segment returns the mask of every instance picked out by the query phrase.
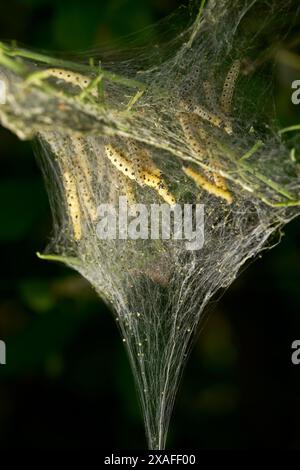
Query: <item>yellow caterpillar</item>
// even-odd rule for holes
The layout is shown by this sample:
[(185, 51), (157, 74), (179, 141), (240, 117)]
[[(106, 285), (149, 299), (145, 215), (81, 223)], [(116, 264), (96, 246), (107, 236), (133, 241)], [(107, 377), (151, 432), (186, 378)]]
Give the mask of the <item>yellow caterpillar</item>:
[(169, 204), (171, 205), (175, 204), (175, 199), (172, 195), (168, 190), (161, 176), (156, 173), (151, 172), (151, 170), (147, 170), (142, 165), (140, 168), (136, 169), (134, 162), (128, 159), (123, 153), (110, 144), (105, 146), (106, 155), (112, 163), (119, 171), (132, 180), (134, 180), (141, 186), (145, 185), (156, 190), (161, 197)]
[(126, 158), (123, 152), (113, 146), (113, 145), (109, 144), (105, 146), (105, 151), (108, 158), (115, 167), (122, 173), (130, 179), (132, 180), (136, 180), (136, 174), (133, 162)]
[(233, 200), (231, 195), (227, 190), (217, 186), (211, 182), (199, 173), (193, 170), (192, 168), (188, 167), (183, 167), (182, 169), (185, 174), (195, 182), (198, 186), (202, 188), (210, 194), (223, 199), (229, 204), (231, 204)]
[(232, 133), (232, 129), (231, 125), (226, 118), (212, 112), (199, 105), (197, 105), (192, 111), (202, 119), (209, 122), (211, 124), (220, 129), (223, 129), (227, 134), (231, 135)]
[(223, 119), (210, 111), (199, 105), (197, 105), (193, 110), (194, 113), (204, 120), (207, 121), (216, 127), (221, 128), (223, 127)]
[(140, 172), (142, 177), (142, 169), (146, 169), (153, 174), (159, 177), (161, 173), (159, 169), (155, 164), (153, 160), (147, 150), (135, 141), (128, 138), (127, 143), (130, 156), (136, 168), (138, 177)]
[(80, 167), (85, 177), (86, 181), (90, 183), (92, 179), (92, 172), (89, 167), (88, 162), (88, 158), (87, 151), (86, 142), (83, 137), (77, 136), (71, 136), (70, 138), (72, 146), (72, 150), (74, 151), (75, 156), (78, 161)]
[(74, 151), (74, 158), (72, 154), (71, 158), (77, 159), (79, 169), (77, 170), (78, 176), (78, 185), (79, 195), (82, 200), (82, 206), (85, 211), (86, 209), (87, 215), (92, 219), (90, 220), (95, 221), (97, 217), (97, 213), (96, 206), (94, 200), (93, 193), (93, 189), (91, 184), (92, 178), (92, 173), (88, 165), (88, 157), (85, 140), (79, 136), (71, 136), (70, 138), (72, 151)]
[[(28, 83), (36, 81), (34, 79), (55, 78), (60, 79), (67, 83), (78, 87), (82, 90), (89, 86), (92, 80), (90, 77), (83, 75), (79, 73), (63, 69), (57, 68), (50, 68), (33, 74), (27, 79)], [(97, 90), (93, 88), (90, 92), (94, 97), (98, 96)]]
[(81, 226), (81, 218), (80, 205), (77, 192), (76, 184), (70, 172), (66, 171), (63, 173), (64, 184), (69, 213), (71, 220), (73, 228), (74, 236), (75, 240), (80, 240), (82, 235)]
[[(198, 132), (202, 141), (206, 143), (208, 159), (211, 165), (212, 165), (217, 168), (217, 163), (216, 161), (211, 154), (212, 154), (211, 150), (210, 150), (214, 144), (213, 145), (213, 140), (211, 139), (209, 135), (203, 128), (199, 127)], [(212, 176), (217, 187), (224, 190), (225, 191), (227, 191), (227, 187), (226, 182), (223, 176), (221, 175), (216, 171), (212, 171)]]

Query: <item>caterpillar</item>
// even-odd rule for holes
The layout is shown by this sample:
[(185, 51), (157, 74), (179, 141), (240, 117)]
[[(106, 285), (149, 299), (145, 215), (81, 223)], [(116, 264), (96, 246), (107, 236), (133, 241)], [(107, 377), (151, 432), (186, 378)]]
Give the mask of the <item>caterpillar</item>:
[(230, 135), (231, 133), (232, 135), (232, 129), (231, 125), (225, 117), (224, 118), (219, 115), (212, 112), (199, 105), (198, 105), (193, 109), (193, 113), (200, 117), (202, 119), (209, 122), (211, 124), (218, 128), (223, 130)]
[(115, 167), (122, 173), (130, 179), (132, 180), (136, 180), (136, 173), (133, 162), (129, 160), (125, 157), (124, 153), (110, 144), (109, 144), (105, 146), (105, 151), (108, 158)]
[(82, 200), (82, 207), (86, 210), (92, 221), (95, 221), (97, 217), (97, 212), (93, 194), (92, 181), (92, 173), (88, 165), (88, 156), (87, 152), (86, 141), (82, 137), (78, 136), (70, 136), (71, 148), (74, 152), (74, 159), (76, 159), (79, 167), (77, 171), (78, 177), (78, 185), (79, 195)]
[(203, 82), (203, 87), (207, 105), (212, 110), (216, 109), (216, 98), (214, 90), (212, 86), (211, 82), (206, 80), (206, 81)]
[(137, 175), (141, 185), (145, 184), (150, 187), (157, 190), (160, 196), (170, 205), (172, 205), (176, 203), (175, 199), (169, 192), (162, 178), (160, 169), (156, 166), (148, 151), (143, 147), (136, 142), (132, 140), (128, 140), (127, 142), (129, 150), (131, 153), (133, 161), (137, 168)]
[(196, 183), (196, 185), (202, 188), (210, 194), (223, 199), (230, 205), (233, 201), (232, 195), (230, 194), (228, 190), (222, 188), (212, 183), (207, 179), (199, 173), (189, 167), (182, 167), (183, 172)]
[(194, 106), (191, 100), (186, 100), (185, 102), (181, 102), (181, 105), (186, 112), (191, 114), (195, 114), (203, 120), (208, 122), (214, 126), (225, 131), (227, 134), (232, 135), (232, 129), (231, 124), (225, 116), (224, 117), (217, 113), (211, 111), (207, 109), (201, 105)]
[(200, 142), (198, 138), (197, 140), (196, 134), (195, 127), (194, 129), (195, 120), (193, 116), (186, 113), (179, 113), (177, 116), (183, 132), (186, 141), (200, 161), (204, 159), (207, 153), (205, 148)]
[[(83, 75), (79, 73), (68, 70), (57, 68), (51, 68), (31, 74), (27, 80), (28, 84), (33, 81), (38, 78), (38, 79), (49, 78), (55, 78), (60, 79), (67, 83), (78, 87), (82, 90), (88, 86), (89, 86), (92, 80), (90, 77)], [(98, 96), (97, 90), (93, 88), (90, 92), (94, 97)]]
[(116, 202), (116, 189), (118, 189), (119, 193), (125, 195), (129, 204), (135, 204), (135, 197), (132, 185), (129, 183), (128, 178), (131, 180), (136, 180), (134, 165), (125, 156), (120, 150), (109, 144), (110, 145), (105, 146), (105, 151), (108, 158), (112, 164), (118, 171), (118, 172), (113, 171), (111, 174), (112, 178), (112, 185), (110, 189), (110, 199)]
[[(179, 117), (187, 142), (194, 151), (198, 152), (201, 161), (208, 158), (211, 164), (217, 165), (210, 154), (210, 148), (214, 144), (208, 133), (200, 126), (197, 127), (197, 132), (194, 131), (192, 123), (196, 120), (189, 115)], [(224, 178), (217, 172), (213, 170), (212, 175), (216, 186), (215, 191), (221, 190), (228, 194), (226, 183)], [(214, 185), (208, 180), (204, 177), (200, 177), (204, 179), (202, 182), (205, 186), (206, 182), (211, 190), (207, 192), (211, 192)], [(197, 133), (199, 135), (200, 141), (196, 137)], [(206, 172), (208, 177), (210, 175)], [(205, 189), (203, 185), (201, 186)]]
[(64, 184), (69, 213), (71, 220), (73, 228), (74, 236), (75, 240), (80, 240), (82, 235), (81, 226), (81, 217), (80, 206), (75, 182), (70, 172), (66, 171), (63, 174)]
[[(198, 132), (203, 142), (205, 142), (207, 146), (207, 152), (209, 161), (213, 166), (217, 167), (217, 163), (215, 159), (211, 154), (210, 148), (212, 148), (213, 144), (212, 140), (208, 134), (203, 128), (199, 127)], [(224, 177), (221, 175), (216, 171), (212, 171), (212, 176), (216, 185), (217, 186), (225, 191), (227, 190), (227, 186)]]
[(217, 102), (214, 90), (210, 81), (204, 81), (203, 83), (203, 87), (206, 100), (208, 106), (216, 115), (217, 116), (221, 118), (221, 126), (228, 135), (232, 135), (233, 133), (232, 125), (228, 118), (225, 116), (221, 116), (214, 110), (218, 109)]
[(64, 185), (71, 219), (73, 224), (75, 237), (77, 239), (81, 238), (81, 234), (80, 221), (77, 225), (75, 222), (81, 220), (80, 211), (80, 199), (82, 209), (87, 212), (88, 215), (92, 221), (96, 220), (97, 214), (95, 203), (93, 199), (93, 193), (91, 183), (92, 174), (87, 165), (87, 157), (84, 138), (73, 136), (64, 139), (65, 148), (69, 148), (75, 153), (71, 157), (74, 165), (74, 161), (76, 158), (78, 168), (76, 168), (76, 180), (67, 169), (67, 157), (62, 147), (57, 145), (57, 139), (49, 133), (43, 133), (42, 137), (46, 138), (50, 146), (51, 150), (56, 157), (64, 179), (65, 184)]
[(237, 60), (233, 62), (225, 79), (222, 93), (220, 102), (221, 110), (226, 114), (231, 114), (232, 101), (236, 82), (239, 75), (240, 69), (240, 62), (241, 61)]
[(121, 151), (117, 149), (113, 146), (109, 144), (105, 146), (106, 155), (112, 163), (121, 173), (129, 178), (129, 179), (134, 180), (141, 186), (145, 185), (151, 188), (156, 190), (158, 193), (167, 203), (171, 205), (175, 204), (175, 199), (172, 195), (168, 190), (160, 174), (156, 172), (152, 173), (151, 169), (145, 169), (142, 165), (137, 170), (133, 161), (129, 160)]
[(132, 160), (136, 168), (137, 177), (142, 175), (142, 169), (146, 169), (153, 174), (159, 177), (161, 173), (159, 169), (155, 164), (148, 151), (134, 140), (128, 139), (127, 144), (128, 150)]
[(71, 136), (70, 138), (72, 147), (72, 151), (73, 150), (80, 167), (84, 175), (87, 182), (91, 183), (92, 179), (92, 172), (89, 167), (88, 163), (88, 159), (87, 148), (86, 142), (83, 137), (77, 136)]
[(155, 175), (145, 170), (144, 169), (143, 176), (144, 184), (156, 190), (163, 200), (170, 205), (172, 205), (176, 204), (176, 201), (174, 197), (169, 191), (162, 179), (162, 178)]
[(199, 105), (198, 105), (193, 109), (193, 113), (197, 115), (204, 120), (207, 121), (216, 127), (221, 128), (222, 128), (223, 124), (222, 117), (218, 116), (210, 111)]
[(86, 212), (92, 221), (95, 221), (97, 217), (97, 211), (92, 190), (90, 186), (88, 185), (84, 176), (80, 168), (76, 171), (76, 176), (78, 181), (77, 183), (79, 195), (79, 197), (82, 203), (82, 208), (84, 212)]

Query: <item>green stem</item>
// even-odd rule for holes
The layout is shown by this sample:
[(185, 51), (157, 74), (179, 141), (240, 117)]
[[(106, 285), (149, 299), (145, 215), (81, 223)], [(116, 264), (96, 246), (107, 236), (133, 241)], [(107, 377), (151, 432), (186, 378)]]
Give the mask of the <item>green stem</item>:
[(77, 258), (73, 257), (66, 257), (58, 255), (45, 255), (38, 252), (36, 254), (39, 259), (50, 261), (56, 261), (64, 263), (68, 265), (79, 265), (81, 264), (79, 260)]
[(12, 60), (6, 55), (5, 55), (1, 49), (1, 44), (0, 46), (0, 64), (4, 65), (6, 67), (17, 74), (23, 74), (25, 70), (24, 66), (20, 63)]
[(284, 196), (294, 202), (295, 202), (294, 197), (290, 192), (286, 190), (269, 178), (259, 172), (244, 161), (237, 159), (233, 152), (228, 148), (219, 142), (217, 140), (216, 142), (220, 150), (226, 154), (231, 161), (247, 171), (278, 193)]
[[(77, 64), (71, 61), (50, 57), (46, 55), (35, 52), (33, 52), (18, 48), (11, 48), (7, 46), (0, 42), (0, 52), (4, 53), (10, 57), (19, 57), (32, 60), (46, 64), (56, 67), (60, 67), (89, 73), (93, 72), (99, 74), (99, 68), (95, 66), (82, 64)], [(134, 79), (130, 79), (109, 71), (105, 70), (101, 67), (101, 72), (106, 79), (112, 82), (127, 86), (131, 88), (137, 88), (143, 90), (147, 89), (147, 85), (141, 82)]]
[(263, 202), (268, 205), (275, 208), (282, 207), (293, 207), (300, 206), (300, 200), (296, 200), (281, 202), (273, 202), (269, 200), (262, 196), (260, 197)]
[(262, 141), (259, 140), (254, 146), (241, 157), (238, 161), (241, 162), (248, 159), (258, 150), (264, 145)]
[(296, 131), (300, 130), (300, 124), (296, 125), (295, 125), (281, 129), (278, 133), (281, 135), (281, 134), (289, 132)]
[(97, 87), (99, 85), (103, 78), (103, 74), (101, 73), (93, 80), (92, 80), (90, 84), (80, 93), (78, 98), (80, 99), (84, 99), (87, 95), (89, 95), (91, 91)]
[(126, 110), (127, 112), (131, 111), (131, 110), (134, 105), (141, 97), (144, 93), (144, 90), (139, 90), (130, 100), (127, 106)]
[(197, 16), (195, 20), (193, 28), (192, 33), (189, 40), (186, 45), (187, 48), (190, 48), (192, 45), (197, 34), (199, 30), (201, 17), (202, 17), (203, 12), (206, 2), (206, 0), (202, 0), (200, 6)]
[(292, 148), (290, 152), (290, 158), (293, 163), (297, 163), (296, 153), (296, 149), (294, 148)]

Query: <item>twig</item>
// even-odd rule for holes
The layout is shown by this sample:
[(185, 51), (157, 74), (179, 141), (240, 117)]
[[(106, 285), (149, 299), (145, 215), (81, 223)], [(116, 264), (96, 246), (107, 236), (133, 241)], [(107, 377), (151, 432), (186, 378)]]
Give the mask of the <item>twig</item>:
[[(99, 68), (93, 65), (77, 64), (71, 61), (50, 57), (46, 55), (35, 52), (33, 52), (18, 48), (13, 48), (0, 43), (0, 56), (4, 54), (10, 57), (20, 57), (26, 59), (30, 59), (42, 63), (57, 67), (67, 68), (67, 69), (80, 71), (88, 73), (95, 73), (99, 74)], [(101, 67), (101, 71), (104, 77), (109, 81), (127, 86), (131, 88), (137, 88), (143, 90), (147, 89), (147, 85), (141, 82), (134, 79), (130, 79), (109, 71), (105, 70)]]

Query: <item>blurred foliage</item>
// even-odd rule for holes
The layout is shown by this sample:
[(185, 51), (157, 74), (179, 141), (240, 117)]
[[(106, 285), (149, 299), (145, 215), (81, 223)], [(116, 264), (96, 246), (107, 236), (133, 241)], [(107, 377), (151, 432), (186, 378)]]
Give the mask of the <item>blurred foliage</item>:
[[(35, 257), (35, 251), (42, 251), (51, 232), (50, 210), (39, 170), (35, 162), (30, 144), (20, 142), (7, 131), (0, 129), (0, 158), (1, 162), (0, 199), (1, 224), (0, 229), (1, 276), (0, 287), (0, 337), (7, 343), (7, 366), (0, 366), (0, 448), (70, 449), (75, 448), (144, 448), (145, 444), (135, 389), (126, 356), (111, 314), (84, 280), (60, 265), (43, 262)], [(299, 295), (300, 254), (299, 245), (300, 223), (296, 221), (286, 228), (286, 235), (279, 246), (249, 267), (223, 296), (217, 305), (211, 304), (211, 311), (191, 354), (180, 390), (169, 436), (169, 448), (300, 448), (298, 420), (300, 416), (300, 368), (291, 364), (291, 342), (300, 338)], [(104, 43), (112, 43), (121, 36), (142, 29), (172, 11), (184, 2), (171, 0), (99, 0), (12, 0), (2, 5), (0, 19), (0, 39), (14, 39), (31, 47), (61, 51), (91, 48)], [(290, 104), (290, 84), (294, 78), (300, 79), (299, 71), (278, 64), (276, 104), (282, 126), (299, 122), (299, 110)]]

